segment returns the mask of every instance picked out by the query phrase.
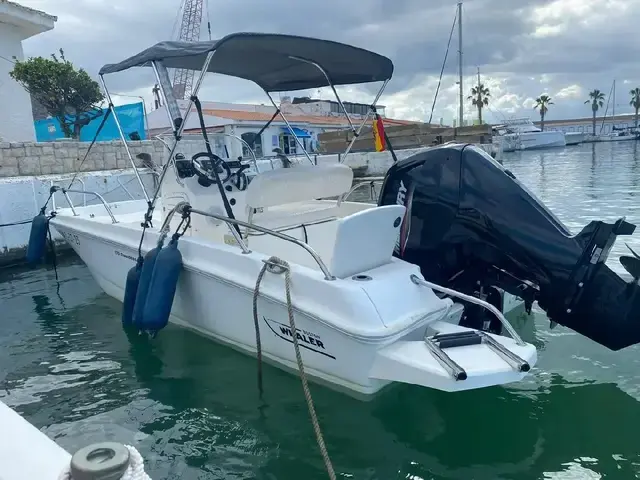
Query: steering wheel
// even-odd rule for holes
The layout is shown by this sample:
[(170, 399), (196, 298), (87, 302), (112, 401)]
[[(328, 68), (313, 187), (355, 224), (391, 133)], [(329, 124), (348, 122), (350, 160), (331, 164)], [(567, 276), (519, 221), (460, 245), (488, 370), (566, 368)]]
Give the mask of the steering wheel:
[[(216, 176), (213, 169), (218, 173), (219, 181), (224, 184), (231, 176), (231, 170), (224, 160), (215, 154), (206, 152), (201, 152), (194, 155), (191, 160), (193, 167), (198, 178), (198, 182), (202, 185), (207, 187), (217, 182)], [(199, 159), (204, 158), (211, 159), (212, 165), (210, 168), (205, 167)]]

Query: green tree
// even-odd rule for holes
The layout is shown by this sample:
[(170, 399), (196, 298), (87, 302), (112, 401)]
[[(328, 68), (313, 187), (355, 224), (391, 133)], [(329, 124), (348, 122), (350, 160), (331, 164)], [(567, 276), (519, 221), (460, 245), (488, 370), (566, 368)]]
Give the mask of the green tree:
[(635, 112), (635, 127), (637, 131), (638, 125), (640, 106), (640, 88), (636, 87), (630, 91), (631, 98), (630, 105), (634, 108)]
[(589, 99), (584, 102), (586, 104), (591, 104), (592, 112), (592, 124), (593, 136), (597, 135), (596, 134), (596, 114), (599, 108), (604, 107), (604, 101), (605, 95), (600, 90), (596, 89), (589, 93)]
[(480, 83), (471, 89), (471, 95), (467, 97), (471, 102), (478, 110), (479, 123), (482, 124), (482, 109), (489, 104), (490, 91), (484, 84)]
[(95, 118), (99, 117), (102, 113), (98, 105), (104, 98), (97, 83), (82, 69), (76, 69), (71, 62), (65, 59), (63, 50), (59, 49), (60, 59), (53, 53), (50, 59), (35, 57), (22, 61), (16, 59), (15, 66), (9, 75), (15, 80), (33, 97), (39, 101), (51, 116), (58, 119), (65, 137), (78, 139), (82, 128)]
[(541, 130), (544, 131), (544, 122), (545, 116), (548, 111), (548, 106), (554, 104), (549, 96), (544, 94), (536, 98), (536, 103), (533, 108), (538, 110), (540, 115), (541, 121)]

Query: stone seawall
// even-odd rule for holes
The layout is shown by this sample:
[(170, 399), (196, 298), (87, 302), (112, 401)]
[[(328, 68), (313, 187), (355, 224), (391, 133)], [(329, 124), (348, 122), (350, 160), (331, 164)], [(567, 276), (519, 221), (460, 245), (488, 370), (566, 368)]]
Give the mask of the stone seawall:
[[(108, 142), (98, 142), (93, 146), (89, 155), (83, 163), (82, 162), (90, 144), (85, 142), (59, 141), (46, 143), (28, 142), (13, 143), (4, 142), (0, 143), (0, 177), (9, 177), (72, 173), (77, 170), (85, 172), (122, 169), (131, 167), (128, 157), (122, 143), (118, 141)], [(166, 149), (160, 141), (133, 141), (128, 143), (133, 157), (141, 153), (148, 153), (156, 163), (160, 163)], [(141, 166), (141, 161), (136, 159), (137, 164)]]

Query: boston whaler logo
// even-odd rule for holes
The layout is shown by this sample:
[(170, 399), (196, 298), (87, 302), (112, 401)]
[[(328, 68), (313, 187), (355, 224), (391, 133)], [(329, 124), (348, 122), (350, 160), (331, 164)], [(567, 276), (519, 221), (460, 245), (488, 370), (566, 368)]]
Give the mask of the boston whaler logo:
[[(335, 359), (335, 357), (327, 352), (324, 343), (319, 335), (313, 333), (302, 329), (297, 329), (297, 337), (299, 346), (330, 358)], [(293, 333), (290, 325), (278, 322), (263, 316), (263, 319), (271, 331), (280, 338), (290, 343), (293, 343)]]
[(406, 207), (405, 215), (402, 222), (397, 240), (394, 252), (402, 258), (408, 240), (411, 220), (411, 211), (413, 192), (413, 188), (409, 191), (401, 179), (397, 195), (396, 203)]

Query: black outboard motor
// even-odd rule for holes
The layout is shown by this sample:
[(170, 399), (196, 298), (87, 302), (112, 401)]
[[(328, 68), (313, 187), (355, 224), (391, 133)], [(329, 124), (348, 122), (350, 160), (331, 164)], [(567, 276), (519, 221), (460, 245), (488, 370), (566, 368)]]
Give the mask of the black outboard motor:
[(449, 144), (427, 150), (395, 164), (387, 173), (379, 201), (380, 205), (401, 204), (408, 207), (396, 248), (396, 256), (418, 265), (427, 280), (470, 294), (485, 296), (498, 288), (523, 298), (529, 311), (535, 299), (552, 321), (564, 325), (614, 351), (640, 342), (640, 260), (633, 257), (622, 257), (623, 265), (636, 278), (628, 283), (607, 267), (605, 262), (617, 235), (631, 235), (636, 227), (622, 219), (612, 224), (594, 220), (575, 236), (512, 174), (482, 150), (471, 145)]

